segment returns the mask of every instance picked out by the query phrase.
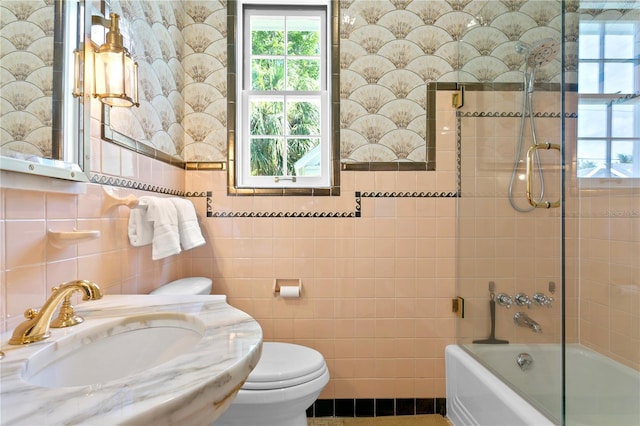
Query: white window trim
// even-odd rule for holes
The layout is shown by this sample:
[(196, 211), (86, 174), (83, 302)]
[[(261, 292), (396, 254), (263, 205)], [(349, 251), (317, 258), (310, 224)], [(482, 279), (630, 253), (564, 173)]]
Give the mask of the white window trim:
[[(296, 3), (284, 1), (262, 0), (240, 0), (238, 4), (236, 28), (237, 28), (236, 65), (236, 132), (236, 187), (241, 188), (330, 188), (332, 184), (332, 166), (331, 89), (332, 85), (331, 76), (331, 47), (330, 43), (331, 29), (331, 0), (301, 0)], [(297, 176), (295, 181), (288, 177), (277, 180), (270, 176), (250, 176), (250, 160), (247, 130), (249, 100), (253, 96), (261, 96), (265, 93), (243, 89), (250, 79), (245, 77), (245, 67), (249, 65), (246, 61), (249, 55), (244, 55), (245, 28), (244, 24), (245, 16), (245, 6), (265, 6), (269, 6), (290, 8), (295, 7), (322, 6), (324, 10), (322, 26), (325, 32), (322, 38), (321, 77), (321, 89), (319, 93), (321, 105), (321, 176)], [(281, 91), (271, 95), (297, 96), (306, 94), (302, 92)]]
[[(622, 140), (634, 141), (633, 155), (634, 159), (633, 167), (635, 176), (631, 177), (617, 176), (613, 173), (608, 177), (577, 176), (579, 184), (582, 188), (609, 188), (613, 185), (618, 188), (628, 188), (637, 187), (640, 180), (637, 176), (640, 174), (640, 141), (636, 137), (626, 138), (611, 137), (611, 130), (612, 132), (610, 117), (608, 116), (606, 125), (606, 135), (602, 137), (577, 137), (578, 144), (581, 140), (587, 141), (591, 139), (604, 140), (607, 146), (607, 161), (605, 166), (610, 168), (612, 161), (610, 149), (612, 142)], [(634, 94), (608, 93), (579, 93), (579, 104), (598, 104), (605, 105), (614, 103), (619, 99), (633, 95)], [(605, 64), (611, 60), (604, 58), (600, 54), (598, 58), (591, 61), (599, 64), (601, 71)], [(596, 34), (601, 38), (605, 35), (604, 29), (605, 21), (598, 22), (601, 26)], [(635, 79), (634, 86), (638, 88), (640, 76), (636, 74)], [(640, 119), (635, 122), (636, 127), (640, 127)], [(600, 43), (605, 43), (602, 39)], [(579, 57), (579, 62), (583, 59)], [(604, 84), (601, 80), (600, 85)]]

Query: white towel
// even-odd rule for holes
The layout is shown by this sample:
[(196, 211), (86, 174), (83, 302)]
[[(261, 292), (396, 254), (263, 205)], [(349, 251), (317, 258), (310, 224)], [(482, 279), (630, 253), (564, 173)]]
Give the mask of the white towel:
[(188, 250), (202, 245), (206, 242), (202, 234), (193, 203), (189, 200), (181, 198), (169, 198), (174, 205), (177, 211), (179, 232), (181, 245), (184, 250)]
[(147, 218), (153, 225), (152, 259), (156, 260), (180, 253), (181, 252), (179, 231), (178, 226), (178, 218), (176, 209), (171, 201), (167, 198), (148, 197), (145, 200), (147, 204)]
[[(131, 245), (135, 247), (141, 247), (152, 243), (153, 239), (153, 223), (148, 220), (146, 208), (138, 207), (131, 209), (128, 224), (128, 236)], [(150, 197), (140, 197), (139, 201), (139, 205), (143, 205), (147, 204), (147, 199)]]

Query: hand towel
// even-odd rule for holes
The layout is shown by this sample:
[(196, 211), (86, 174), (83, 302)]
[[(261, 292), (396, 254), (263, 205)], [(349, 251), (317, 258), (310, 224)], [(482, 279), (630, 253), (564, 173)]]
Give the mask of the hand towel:
[(189, 200), (181, 198), (170, 198), (177, 211), (180, 240), (183, 249), (188, 250), (202, 245), (206, 242), (202, 234), (193, 203)]
[(178, 225), (178, 218), (176, 209), (173, 203), (167, 198), (149, 197), (145, 200), (148, 206), (147, 209), (147, 219), (153, 223), (152, 259), (156, 260), (180, 253), (181, 252)]
[(141, 197), (140, 200), (139, 207), (131, 209), (128, 224), (128, 236), (131, 245), (135, 247), (141, 247), (152, 243), (153, 237), (153, 224), (147, 219), (147, 210), (140, 205), (146, 204), (146, 200), (150, 197)]

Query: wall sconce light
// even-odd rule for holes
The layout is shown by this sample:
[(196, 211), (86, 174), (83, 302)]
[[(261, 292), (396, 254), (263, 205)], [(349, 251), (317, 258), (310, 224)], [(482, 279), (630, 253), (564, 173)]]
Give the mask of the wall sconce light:
[(132, 58), (128, 50), (124, 47), (122, 34), (119, 29), (119, 15), (111, 12), (109, 20), (99, 16), (92, 16), (92, 25), (101, 25), (109, 28), (106, 37), (106, 42), (95, 51), (93, 68), (94, 78), (94, 91), (93, 96), (97, 98), (103, 103), (111, 106), (126, 107), (139, 106), (138, 91), (138, 65)]

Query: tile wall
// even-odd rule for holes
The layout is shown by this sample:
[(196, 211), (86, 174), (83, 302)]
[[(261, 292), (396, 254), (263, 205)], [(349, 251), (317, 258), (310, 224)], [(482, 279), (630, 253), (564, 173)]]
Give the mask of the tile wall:
[[(145, 293), (163, 283), (188, 275), (202, 275), (214, 278), (214, 292), (228, 294), (230, 303), (254, 316), (264, 329), (265, 339), (298, 342), (321, 350), (331, 369), (332, 379), (322, 398), (432, 398), (445, 396), (444, 347), (455, 340), (455, 321), (449, 305), (455, 290), (456, 198), (432, 194), (456, 193), (456, 145), (454, 112), (450, 106), (450, 94), (438, 93), (438, 172), (342, 172), (343, 189), (339, 197), (233, 197), (226, 193), (226, 171), (185, 171), (136, 155), (99, 139), (97, 117), (92, 122), (92, 170), (100, 180), (126, 186), (131, 182), (190, 192), (211, 191), (211, 206), (207, 206), (204, 198), (194, 198), (208, 245), (162, 261), (151, 261), (150, 248), (130, 248), (126, 235), (128, 208), (121, 206), (109, 211), (102, 211), (105, 196), (99, 184), (88, 184), (86, 194), (74, 195), (2, 188), (3, 265), (2, 272), (3, 330), (11, 329), (20, 321), (23, 310), (42, 304), (54, 284), (77, 278), (96, 280), (107, 293)], [(102, 238), (57, 250), (47, 243), (46, 229), (67, 230), (74, 229), (101, 229)], [(270, 212), (356, 212), (361, 216), (312, 218), (219, 217), (231, 212), (261, 213)], [(302, 278), (304, 287), (303, 298), (292, 300), (276, 299), (271, 290), (274, 278)], [(119, 195), (142, 195), (146, 191), (116, 188)], [(207, 207), (221, 216), (206, 217)]]
[[(461, 195), (458, 206), (458, 272), (459, 292), (465, 299), (466, 320), (459, 322), (458, 335), (463, 341), (486, 338), (489, 332), (488, 309), (488, 281), (496, 282), (496, 291), (509, 294), (542, 292), (549, 295), (549, 283), (565, 274), (565, 338), (568, 343), (580, 343), (635, 369), (640, 369), (640, 284), (638, 280), (640, 264), (640, 191), (623, 179), (576, 179), (575, 131), (577, 120), (571, 115), (577, 100), (572, 92), (566, 95), (565, 144), (565, 201), (563, 205), (565, 220), (562, 228), (559, 209), (540, 209), (530, 213), (515, 213), (508, 202), (507, 193), (519, 133), (520, 117), (506, 115), (520, 112), (522, 94), (516, 91), (467, 91), (460, 121), (461, 153)], [(498, 306), (496, 316), (496, 337), (515, 342), (561, 342), (561, 293), (557, 288), (552, 309), (534, 308), (526, 312), (543, 327), (542, 335), (513, 325), (513, 315), (517, 306), (508, 309)], [(535, 118), (539, 143), (560, 141), (562, 129), (560, 119), (552, 115), (560, 112), (560, 98), (557, 92), (538, 92), (534, 98), (534, 110), (543, 116)], [(559, 175), (557, 154), (545, 154), (543, 158), (548, 199), (557, 199)], [(517, 204), (525, 208), (524, 187), (516, 182), (515, 191)], [(531, 145), (530, 124), (526, 122), (524, 147)], [(560, 238), (561, 232), (565, 234), (564, 243)]]
[(579, 300), (580, 318), (579, 338), (581, 343), (639, 371), (640, 368), (640, 189), (623, 188), (624, 181), (616, 180), (610, 182), (600, 181), (598, 189), (581, 187), (579, 208), (580, 218), (579, 228), (581, 237), (579, 241), (580, 259), (579, 267), (580, 275), (580, 296)]
[[(150, 246), (136, 248), (129, 245), (127, 234), (129, 208), (122, 206), (105, 210), (104, 203), (107, 198), (101, 184), (62, 184), (54, 179), (34, 177), (25, 181), (22, 175), (3, 172), (0, 190), (0, 230), (2, 248), (0, 262), (0, 294), (2, 318), (1, 331), (10, 330), (23, 320), (23, 313), (26, 309), (40, 307), (50, 294), (51, 288), (64, 282), (77, 279), (87, 279), (97, 282), (105, 294), (132, 293), (147, 293), (158, 285), (189, 274), (191, 253), (187, 252), (159, 261), (152, 261)], [(92, 125), (92, 171), (105, 179), (116, 178), (118, 183), (135, 182), (138, 188), (154, 188), (179, 194), (184, 192), (184, 170), (147, 158), (99, 140), (99, 122), (94, 118)], [(46, 231), (69, 231), (74, 230), (98, 230), (102, 233), (99, 239), (73, 243), (61, 248), (53, 247)], [(115, 195), (125, 196), (131, 193), (139, 197), (149, 191), (113, 187)]]
[[(438, 92), (436, 102), (438, 111), (437, 172), (342, 172), (340, 197), (255, 197), (227, 196), (226, 172), (188, 171), (186, 186), (191, 192), (212, 191), (211, 217), (202, 220), (209, 240), (208, 248), (192, 255), (193, 274), (214, 277), (214, 293), (227, 294), (231, 304), (249, 313), (260, 322), (267, 340), (290, 341), (316, 348), (326, 357), (332, 377), (320, 398), (389, 398), (440, 397), (445, 395), (443, 347), (455, 340), (455, 323), (450, 300), (455, 294), (456, 197), (425, 195), (456, 192), (456, 160), (455, 113), (451, 106), (451, 94)], [(274, 298), (272, 287), (274, 278), (300, 278), (303, 282), (303, 296), (298, 299)], [(272, 213), (337, 213), (332, 217), (266, 217)], [(360, 218), (348, 213), (360, 212)]]
[[(489, 282), (495, 282), (495, 294), (503, 293), (512, 297), (521, 292), (531, 297), (534, 293), (541, 292), (556, 299), (549, 309), (533, 305), (531, 309), (514, 304), (509, 308), (498, 304), (496, 310), (496, 337), (511, 342), (559, 342), (561, 338), (561, 293), (559, 284), (562, 273), (561, 209), (537, 209), (526, 212), (516, 212), (509, 200), (509, 188), (520, 138), (522, 93), (517, 86), (496, 84), (491, 90), (466, 90), (465, 104), (459, 115), (461, 146), (461, 196), (458, 207), (459, 232), (458, 249), (460, 295), (465, 298), (465, 320), (459, 322), (458, 336), (465, 342), (486, 339), (490, 332), (489, 309)], [(538, 143), (561, 143), (561, 107), (559, 91), (545, 91), (534, 94), (535, 127)], [(533, 142), (529, 118), (525, 118), (520, 160), (512, 191), (512, 199), (518, 209), (525, 210), (532, 209), (527, 201), (524, 176), (526, 152)], [(556, 151), (539, 151), (544, 174), (545, 200), (557, 201), (560, 197), (560, 153)], [(523, 310), (540, 325), (544, 333), (536, 334), (515, 325), (513, 319), (515, 312)], [(538, 175), (534, 170), (534, 191), (537, 195), (540, 190)], [(550, 281), (557, 285), (554, 295), (549, 290)], [(571, 328), (575, 330), (575, 323), (567, 322)]]

